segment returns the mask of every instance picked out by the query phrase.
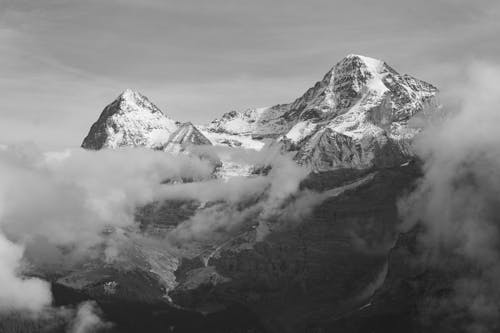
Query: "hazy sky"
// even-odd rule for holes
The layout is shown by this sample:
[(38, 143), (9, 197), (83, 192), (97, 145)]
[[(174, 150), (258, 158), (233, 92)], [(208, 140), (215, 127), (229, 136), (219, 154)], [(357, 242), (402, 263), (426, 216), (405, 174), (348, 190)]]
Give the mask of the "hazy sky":
[(500, 1), (444, 0), (303, 0), (248, 0), (9, 0), (0, 0), (0, 142), (34, 141), (40, 145), (53, 148), (78, 145), (105, 106), (126, 88), (138, 89), (175, 120), (203, 123), (229, 110), (291, 102), (299, 96), (346, 54), (356, 53), (383, 59), (398, 71), (408, 73), (445, 89), (453, 80), (460, 80), (463, 68), (472, 61), (500, 62)]

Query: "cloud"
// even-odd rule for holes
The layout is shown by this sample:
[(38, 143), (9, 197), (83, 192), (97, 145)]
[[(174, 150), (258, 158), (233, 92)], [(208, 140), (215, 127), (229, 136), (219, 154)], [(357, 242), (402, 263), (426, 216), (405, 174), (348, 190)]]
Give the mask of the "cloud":
[(133, 226), (136, 207), (153, 201), (160, 190), (162, 181), (173, 178), (187, 178), (202, 179), (210, 176), (213, 168), (208, 161), (185, 155), (174, 156), (166, 153), (137, 149), (126, 149), (115, 151), (87, 151), (80, 149), (73, 150), (61, 155), (52, 154), (44, 155), (33, 147), (17, 146), (0, 151), (0, 205), (0, 226), (9, 237), (17, 241), (28, 242), (37, 236), (45, 238), (58, 245), (76, 245), (87, 248), (102, 240), (101, 234), (104, 227), (124, 227)]
[(449, 110), (449, 118), (427, 129), (417, 141), (415, 147), (419, 155), (424, 161), (424, 175), (418, 184), (417, 189), (400, 203), (400, 211), (405, 221), (402, 229), (407, 230), (420, 222), (426, 229), (420, 240), (421, 249), (431, 258), (429, 264), (448, 270), (456, 277), (453, 296), (447, 300), (448, 311), (457, 313), (466, 312), (471, 322), (469, 329), (475, 332), (486, 332), (494, 330), (500, 318), (500, 225), (498, 217), (500, 213), (500, 132), (497, 127), (500, 122), (500, 87), (498, 83), (500, 68), (485, 64), (475, 64), (469, 68), (466, 84), (456, 90), (449, 96), (460, 102), (458, 108)]
[(217, 179), (203, 182), (184, 184), (179, 184), (163, 188), (160, 197), (167, 199), (181, 198), (216, 203), (208, 207), (200, 210), (191, 218), (177, 226), (175, 230), (170, 234), (170, 239), (181, 240), (204, 240), (213, 239), (221, 235), (225, 237), (233, 231), (238, 229), (246, 223), (253, 223), (270, 219), (280, 214), (286, 201), (299, 190), (300, 182), (310, 173), (307, 169), (294, 162), (291, 155), (280, 153), (279, 147), (267, 147), (259, 152), (249, 150), (217, 148), (213, 150), (223, 159), (260, 166), (271, 166), (269, 174), (250, 177), (235, 177), (228, 180)]
[(290, 155), (281, 153), (279, 147), (269, 146), (258, 152), (249, 150), (220, 148), (208, 148), (208, 151), (216, 152), (221, 159), (256, 165), (261, 167), (270, 166), (269, 174), (250, 177), (235, 177), (228, 180), (217, 179), (193, 183), (171, 185), (163, 188), (160, 193), (160, 198), (169, 200), (173, 199), (196, 200), (208, 205), (197, 210), (194, 216), (179, 224), (167, 237), (173, 242), (180, 243), (187, 241), (213, 241), (235, 236), (234, 232), (240, 232), (251, 226), (256, 228), (256, 241), (262, 241), (272, 230), (292, 228), (303, 221), (312, 211), (315, 206), (319, 205), (325, 200), (367, 183), (373, 179), (375, 173), (371, 173), (356, 181), (337, 188), (321, 192), (305, 189), (300, 189), (300, 184), (309, 175), (310, 170), (297, 164)]
[[(163, 152), (137, 149), (109, 150), (96, 152), (79, 149), (56, 153), (43, 153), (34, 145), (3, 146), (0, 151), (0, 310), (21, 310), (40, 311), (52, 301), (49, 284), (39, 279), (22, 277), (22, 261), (24, 249), (42, 261), (62, 264), (84, 258), (94, 246), (110, 240), (110, 247), (114, 247), (113, 240), (120, 236), (118, 231), (124, 228), (135, 228), (135, 208), (155, 200), (163, 180), (181, 178), (203, 179), (211, 176), (213, 168), (208, 161), (185, 155), (174, 156)], [(117, 229), (117, 237), (103, 231)], [(62, 255), (61, 246), (70, 252), (66, 257)]]
[[(213, 149), (212, 153), (242, 163), (272, 166), (270, 174), (247, 177), (235, 177), (229, 180), (213, 179), (213, 165), (206, 159), (200, 158), (195, 154), (180, 154), (176, 155), (144, 149), (127, 149), (92, 151), (77, 149), (45, 153), (33, 144), (3, 146), (0, 151), (0, 244), (3, 285), (15, 287), (0, 287), (0, 304), (9, 304), (11, 308), (22, 310), (26, 308), (40, 311), (51, 302), (50, 286), (42, 280), (21, 276), (29, 271), (20, 270), (24, 249), (28, 259), (34, 261), (35, 268), (53, 269), (70, 268), (89, 257), (97, 255), (103, 248), (107, 261), (119, 257), (122, 242), (128, 239), (124, 234), (140, 232), (135, 217), (137, 208), (156, 201), (171, 200), (194, 200), (208, 206), (199, 210), (192, 218), (182, 222), (169, 236), (169, 240), (195, 239), (214, 240), (221, 235), (226, 236), (244, 224), (249, 219), (256, 221), (268, 219), (281, 211), (283, 203), (294, 193), (298, 191), (300, 182), (308, 174), (307, 170), (297, 165), (290, 156), (281, 154), (279, 148), (266, 148), (263, 152)], [(190, 183), (175, 182), (182, 179), (193, 179)]]
[[(39, 310), (50, 301), (50, 290), (45, 282), (37, 279), (26, 279), (17, 273), (37, 272), (36, 267), (46, 272), (58, 272), (62, 269), (75, 268), (83, 261), (98, 256), (109, 263), (122, 258), (121, 254), (131, 239), (145, 243), (136, 219), (137, 208), (155, 202), (170, 201), (193, 201), (199, 205), (193, 216), (181, 222), (167, 234), (162, 246), (179, 256), (174, 245), (188, 244), (192, 241), (209, 241), (212, 245), (228, 238), (250, 226), (257, 227), (257, 238), (263, 240), (270, 228), (284, 228), (300, 221), (313, 207), (329, 197), (360, 184), (365, 180), (320, 194), (307, 190), (300, 190), (300, 184), (310, 171), (298, 165), (289, 154), (283, 154), (278, 146), (267, 147), (260, 151), (219, 148), (201, 148), (193, 154), (172, 155), (164, 152), (141, 149), (127, 149), (92, 151), (77, 149), (45, 153), (33, 145), (26, 144), (3, 147), (0, 152), (0, 235), (5, 236), (6, 249), (15, 249), (5, 254), (9, 269), (4, 270), (14, 283), (28, 283), (34, 287), (33, 295), (19, 295), (19, 305), (31, 297), (41, 299), (32, 303)], [(206, 159), (196, 157), (207, 153), (237, 163), (266, 167), (266, 174), (220, 179), (213, 177), (213, 165)], [(33, 262), (35, 270), (16, 272), (23, 257), (24, 248), (26, 258)], [(191, 182), (176, 182), (182, 179), (191, 179)], [(14, 308), (23, 308), (11, 300)]]
[(105, 329), (108, 329), (112, 327), (111, 323), (103, 321), (100, 316), (100, 311), (96, 303), (91, 301), (87, 301), (80, 304), (77, 310), (76, 315), (69, 331), (71, 333), (90, 333)]
[(49, 306), (52, 300), (50, 285), (46, 282), (37, 278), (23, 278), (18, 274), (23, 254), (23, 247), (13, 243), (7, 239), (0, 233), (0, 311), (8, 311), (13, 309), (20, 310), (26, 310), (32, 312), (38, 312)]

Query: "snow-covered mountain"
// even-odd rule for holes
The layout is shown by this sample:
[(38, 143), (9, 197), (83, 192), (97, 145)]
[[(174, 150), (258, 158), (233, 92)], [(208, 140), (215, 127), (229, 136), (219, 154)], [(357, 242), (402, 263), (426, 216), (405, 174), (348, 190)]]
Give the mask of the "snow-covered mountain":
[(249, 109), (242, 112), (232, 111), (213, 121), (206, 127), (206, 131), (218, 135), (237, 135), (243, 138), (240, 142), (248, 141), (252, 143), (263, 138), (273, 138), (284, 143), (287, 150), (296, 151), (296, 161), (311, 166), (314, 171), (325, 171), (342, 168), (354, 168), (361, 169), (376, 166), (388, 166), (401, 162), (410, 157), (409, 143), (420, 129), (411, 124), (410, 120), (438, 106), (436, 100), (437, 88), (425, 82), (407, 75), (401, 75), (383, 61), (359, 55), (349, 55), (338, 63), (318, 82), (292, 103), (282, 104), (267, 108)]
[(403, 163), (411, 157), (410, 142), (419, 131), (418, 121), (410, 121), (425, 116), (437, 107), (436, 95), (438, 91), (434, 86), (405, 74), (401, 75), (383, 61), (359, 55), (348, 55), (327, 72), (322, 79), (293, 102), (265, 108), (249, 109), (242, 112), (232, 111), (204, 126), (195, 126), (190, 123), (181, 124), (168, 117), (144, 96), (137, 92), (126, 90), (116, 100), (106, 107), (83, 142), (82, 147), (91, 149), (114, 148), (125, 146), (141, 146), (175, 152), (185, 150), (187, 145), (219, 145), (260, 150), (266, 143), (271, 144), (277, 142), (283, 144), (285, 150), (295, 152), (295, 158), (298, 163), (309, 166), (315, 172), (343, 169), (364, 169), (393, 166)]
[(179, 123), (166, 116), (161, 110), (144, 96), (137, 92), (127, 89), (122, 93), (111, 103), (104, 109), (99, 118), (92, 126), (88, 134), (83, 141), (82, 147), (88, 149), (115, 148), (126, 146), (142, 146), (155, 149), (165, 146), (172, 133), (174, 133), (179, 127)]
[(195, 126), (191, 122), (181, 123), (168, 117), (144, 95), (130, 89), (126, 89), (111, 103), (105, 107), (99, 118), (92, 126), (88, 134), (83, 141), (82, 148), (98, 150), (103, 148), (136, 147), (143, 147), (177, 153), (184, 150), (191, 145), (212, 145), (211, 141)]
[[(323, 78), (292, 103), (263, 108), (229, 112), (205, 126), (177, 122), (169, 118), (141, 94), (127, 90), (106, 107), (82, 144), (84, 148), (94, 149), (139, 146), (176, 153), (198, 154), (205, 158), (213, 158), (209, 148), (189, 149), (192, 145), (219, 145), (259, 150), (266, 145), (280, 145), (283, 149), (293, 153), (297, 162), (311, 167), (313, 171), (299, 184), (302, 189), (294, 193), (271, 215), (261, 214), (267, 206), (268, 193), (240, 201), (164, 200), (137, 209), (136, 219), (141, 229), (140, 239), (126, 232), (122, 260), (106, 264), (99, 258), (57, 279), (57, 283), (98, 300), (155, 303), (167, 302), (167, 306), (205, 314), (199, 318), (208, 318), (213, 310), (219, 319), (233, 317), (233, 313), (221, 315), (219, 310), (229, 308), (236, 300), (266, 325), (267, 331), (303, 332), (310, 323), (319, 323), (318, 331), (354, 332), (356, 327), (345, 329), (343, 319), (362, 310), (376, 309), (375, 313), (367, 317), (363, 311), (360, 316), (371, 325), (389, 310), (404, 308), (404, 317), (418, 305), (411, 303), (414, 292), (408, 293), (407, 282), (417, 280), (403, 276), (404, 288), (393, 289), (383, 280), (398, 281), (398, 265), (413, 258), (404, 251), (402, 260), (391, 262), (388, 247), (394, 244), (400, 222), (396, 201), (408, 192), (420, 175), (419, 163), (403, 163), (413, 157), (409, 144), (419, 130), (420, 118), (435, 110), (437, 89), (431, 85), (407, 75), (401, 75), (382, 61), (358, 55), (349, 55), (336, 64)], [(222, 154), (216, 156), (213, 175), (217, 182), (238, 176), (267, 175), (267, 165), (258, 170), (252, 165), (234, 161)], [(197, 227), (197, 221), (221, 220), (227, 218), (231, 225), (228, 229), (220, 222), (216, 236), (175, 240), (175, 231)], [(381, 285), (387, 287), (385, 294), (378, 295), (388, 304), (372, 303), (374, 292)], [(160, 246), (159, 239), (169, 240), (171, 235), (174, 242), (171, 248)], [(292, 176), (284, 173), (279, 182)], [(162, 311), (170, 317), (173, 311)], [(274, 177), (274, 169), (267, 176)], [(184, 320), (170, 327), (178, 327)], [(402, 296), (394, 301), (393, 295)], [(340, 171), (335, 174), (323, 171)]]

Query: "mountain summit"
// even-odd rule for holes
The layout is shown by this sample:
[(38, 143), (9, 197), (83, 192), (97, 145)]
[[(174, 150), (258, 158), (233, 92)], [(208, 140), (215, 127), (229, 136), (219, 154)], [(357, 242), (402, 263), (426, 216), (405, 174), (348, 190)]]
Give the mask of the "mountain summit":
[(399, 73), (383, 61), (364, 56), (351, 54), (341, 60), (301, 96), (291, 103), (262, 108), (250, 109), (241, 112), (231, 111), (214, 120), (206, 126), (197, 127), (190, 123), (181, 124), (166, 116), (144, 96), (131, 90), (126, 90), (114, 101), (106, 107), (97, 121), (92, 126), (81, 147), (90, 149), (113, 148), (124, 146), (139, 146), (170, 151), (183, 151), (186, 145), (210, 144), (259, 149), (263, 147), (265, 138), (283, 144), (285, 150), (295, 153), (295, 160), (300, 164), (309, 166), (315, 173), (343, 169), (365, 169), (396, 166), (413, 157), (410, 147), (411, 140), (420, 130), (411, 119), (426, 116), (428, 110), (434, 110), (437, 106), (436, 97), (438, 90), (430, 84), (408, 75)]
[(82, 147), (88, 149), (115, 148), (126, 146), (143, 146), (149, 148), (160, 148), (166, 144), (171, 134), (178, 129), (178, 123), (167, 116), (155, 105), (144, 96), (138, 92), (128, 89), (122, 93), (111, 103), (105, 107), (98, 120), (94, 123), (85, 139), (83, 140)]
[(163, 150), (171, 152), (176, 152), (181, 151), (185, 149), (189, 146), (198, 145), (212, 145), (211, 141), (206, 138), (191, 122), (187, 122), (180, 125), (176, 131), (171, 135), (168, 141)]
[(344, 168), (366, 169), (375, 166), (388, 166), (405, 161), (410, 155), (408, 143), (420, 129), (409, 125), (409, 120), (428, 109), (436, 108), (437, 104), (435, 97), (438, 91), (434, 86), (405, 74), (401, 75), (383, 61), (359, 55), (350, 54), (344, 58), (325, 74), (322, 80), (317, 82), (300, 97), (290, 104), (281, 104), (266, 108), (249, 109), (242, 112), (232, 111), (213, 121), (205, 129), (216, 137), (224, 133), (228, 135), (242, 134), (256, 139), (273, 138), (284, 143), (287, 150), (296, 152), (296, 159), (299, 163), (311, 166), (313, 170), (318, 172)]
[(300, 97), (291, 103), (272, 106), (264, 108), (248, 109), (242, 112), (232, 111), (213, 121), (208, 125), (208, 129), (217, 132), (224, 132), (236, 134), (251, 134), (255, 136), (274, 137), (285, 134), (297, 123), (304, 120), (331, 118), (347, 112), (358, 102), (362, 100), (363, 106), (367, 106), (378, 104), (382, 98), (388, 95), (394, 103), (393, 108), (394, 113), (403, 117), (412, 115), (422, 108), (425, 101), (433, 97), (438, 90), (431, 85), (408, 75), (401, 75), (383, 61), (359, 55), (350, 54), (344, 58), (325, 74), (322, 80), (317, 82)]

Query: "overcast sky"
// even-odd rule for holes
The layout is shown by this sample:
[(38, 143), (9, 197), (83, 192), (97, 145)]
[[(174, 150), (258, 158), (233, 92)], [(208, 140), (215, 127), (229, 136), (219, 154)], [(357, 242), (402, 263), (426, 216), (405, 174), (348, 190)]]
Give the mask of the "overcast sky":
[(434, 84), (443, 89), (452, 82), (460, 79), (464, 66), (473, 61), (500, 62), (500, 1), (438, 0), (345, 0), (277, 0), (178, 0), (0, 0), (0, 142), (33, 141), (44, 147), (56, 148), (78, 146), (104, 107), (126, 88), (136, 89), (146, 95), (167, 114), (177, 120), (204, 123), (229, 110), (270, 105), (292, 101), (323, 76), (337, 62), (350, 52), (383, 59), (398, 71), (410, 74)]

